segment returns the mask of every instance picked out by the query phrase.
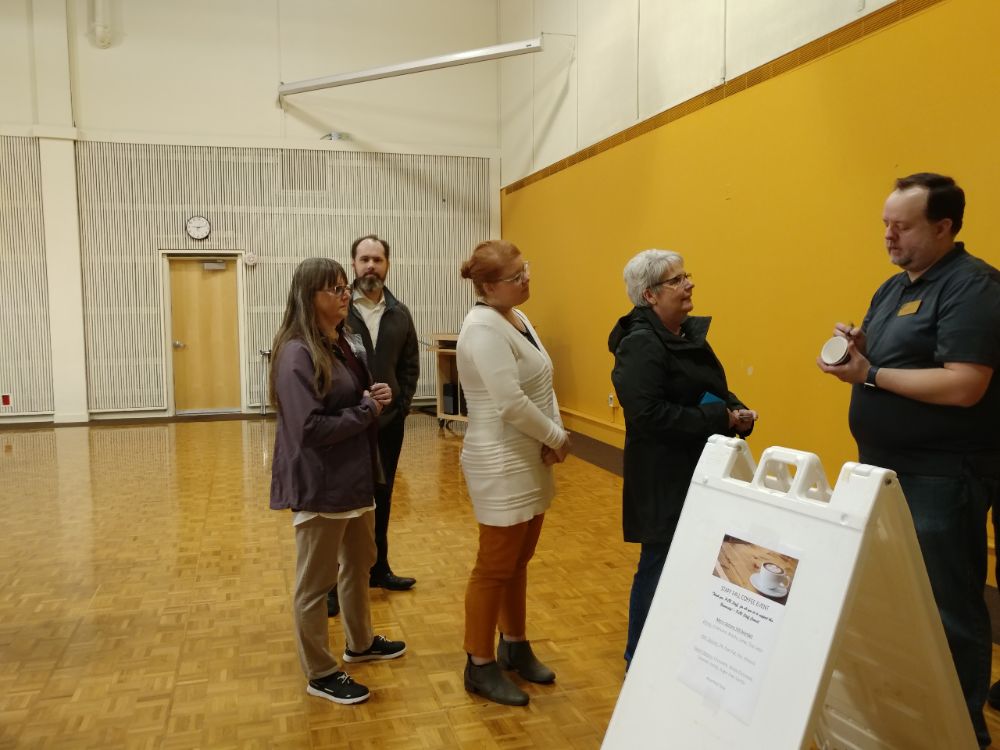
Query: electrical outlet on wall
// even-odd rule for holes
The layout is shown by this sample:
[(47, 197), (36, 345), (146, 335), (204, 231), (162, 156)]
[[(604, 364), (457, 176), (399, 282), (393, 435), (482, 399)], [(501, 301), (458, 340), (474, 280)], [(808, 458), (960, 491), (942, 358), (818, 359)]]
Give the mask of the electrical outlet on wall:
[(614, 395), (610, 393), (609, 392), (607, 399), (608, 407), (614, 408), (613, 407), (615, 406), (614, 399)]

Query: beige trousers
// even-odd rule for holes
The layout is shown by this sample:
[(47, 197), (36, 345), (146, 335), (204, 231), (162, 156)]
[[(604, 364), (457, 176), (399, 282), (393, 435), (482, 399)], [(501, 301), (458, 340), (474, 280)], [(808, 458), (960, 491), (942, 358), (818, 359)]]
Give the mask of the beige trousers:
[(330, 651), (327, 606), (327, 594), (336, 584), (341, 609), (340, 616), (344, 629), (347, 649), (359, 652), (368, 650), (373, 640), (369, 600), (369, 572), (377, 556), (374, 538), (374, 512), (368, 511), (359, 516), (345, 519), (331, 519), (318, 516), (295, 527), (297, 555), (295, 590), (293, 604), (299, 658), (306, 677), (310, 680), (324, 677), (338, 670), (338, 662)]

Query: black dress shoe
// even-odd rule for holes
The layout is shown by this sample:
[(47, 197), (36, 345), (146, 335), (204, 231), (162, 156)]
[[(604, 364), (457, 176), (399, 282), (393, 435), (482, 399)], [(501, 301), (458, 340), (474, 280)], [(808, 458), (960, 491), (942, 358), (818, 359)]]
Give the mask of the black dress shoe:
[(993, 709), (1000, 709), (1000, 681), (996, 681), (991, 687), (988, 694), (987, 702)]
[(398, 576), (390, 572), (384, 575), (370, 577), (370, 588), (382, 588), (394, 591), (402, 591), (411, 589), (416, 584), (416, 579), (411, 577), (404, 577)]

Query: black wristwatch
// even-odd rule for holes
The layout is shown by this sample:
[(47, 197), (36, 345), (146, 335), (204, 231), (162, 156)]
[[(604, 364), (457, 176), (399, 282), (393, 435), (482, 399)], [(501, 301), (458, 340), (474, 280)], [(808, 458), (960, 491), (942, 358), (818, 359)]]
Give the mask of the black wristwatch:
[(880, 368), (874, 365), (869, 367), (866, 379), (863, 385), (866, 387), (873, 389), (877, 389), (876, 378), (878, 372)]

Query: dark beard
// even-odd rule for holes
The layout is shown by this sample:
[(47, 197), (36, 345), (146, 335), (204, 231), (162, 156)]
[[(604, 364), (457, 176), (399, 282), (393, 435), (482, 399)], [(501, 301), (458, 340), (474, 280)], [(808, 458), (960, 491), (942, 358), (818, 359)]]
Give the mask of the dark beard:
[(358, 289), (364, 293), (369, 293), (377, 291), (381, 291), (384, 287), (384, 281), (376, 275), (372, 274), (358, 277), (356, 280), (356, 285)]

